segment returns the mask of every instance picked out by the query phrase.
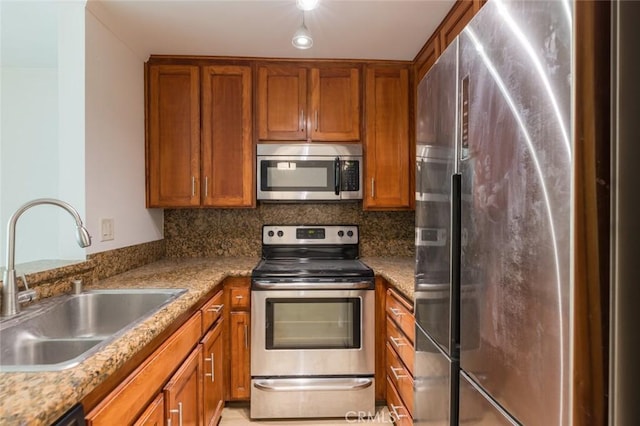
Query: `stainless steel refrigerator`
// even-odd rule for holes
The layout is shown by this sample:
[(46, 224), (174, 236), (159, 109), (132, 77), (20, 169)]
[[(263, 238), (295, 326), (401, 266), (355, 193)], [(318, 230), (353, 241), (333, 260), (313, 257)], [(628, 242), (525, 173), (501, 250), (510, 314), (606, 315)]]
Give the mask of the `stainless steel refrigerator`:
[(415, 295), (416, 337), (414, 425), (497, 425), (501, 424), (562, 425), (569, 424), (570, 287), (572, 167), (571, 129), (572, 61), (572, 3), (564, 1), (520, 1), (490, 0), (441, 56), (418, 86), (416, 136), (416, 260)]

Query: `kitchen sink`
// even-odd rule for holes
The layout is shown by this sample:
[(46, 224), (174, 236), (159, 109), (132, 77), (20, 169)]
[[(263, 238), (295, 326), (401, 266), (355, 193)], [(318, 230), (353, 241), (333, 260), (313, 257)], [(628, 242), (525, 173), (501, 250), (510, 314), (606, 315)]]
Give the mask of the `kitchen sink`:
[(16, 318), (7, 319), (0, 323), (0, 371), (46, 371), (61, 370), (75, 366), (106, 345), (135, 326), (184, 293), (185, 289), (118, 289), (90, 291), (75, 295), (67, 295), (44, 300)]

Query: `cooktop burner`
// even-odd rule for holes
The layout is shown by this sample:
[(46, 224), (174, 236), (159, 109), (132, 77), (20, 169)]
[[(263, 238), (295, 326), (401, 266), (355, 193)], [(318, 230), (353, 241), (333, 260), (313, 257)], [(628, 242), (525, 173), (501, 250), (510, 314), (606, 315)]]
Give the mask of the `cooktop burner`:
[(374, 278), (373, 270), (358, 259), (359, 241), (358, 227), (354, 225), (302, 225), (296, 226), (264, 225), (262, 235), (262, 259), (252, 272), (252, 278), (290, 280), (316, 278), (326, 280), (334, 279), (339, 280), (346, 278)]

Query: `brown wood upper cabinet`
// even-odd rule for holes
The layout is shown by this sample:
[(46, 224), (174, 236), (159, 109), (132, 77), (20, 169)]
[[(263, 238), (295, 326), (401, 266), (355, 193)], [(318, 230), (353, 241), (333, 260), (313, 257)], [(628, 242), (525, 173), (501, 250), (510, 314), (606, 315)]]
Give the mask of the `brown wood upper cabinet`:
[(258, 138), (262, 140), (285, 141), (358, 141), (360, 137), (360, 87), (359, 68), (342, 66), (308, 67), (292, 64), (270, 64), (259, 66), (258, 75), (257, 111), (258, 117)]
[(147, 151), (147, 207), (251, 207), (255, 205), (253, 186), (253, 171), (251, 66), (212, 65), (208, 66), (152, 64), (148, 66), (148, 128)]
[(363, 205), (366, 210), (400, 210), (412, 208), (412, 192), (412, 166), (409, 133), (409, 75), (408, 66), (380, 67), (371, 66), (366, 69), (365, 92), (365, 106), (366, 136), (364, 140), (365, 162), (364, 192)]

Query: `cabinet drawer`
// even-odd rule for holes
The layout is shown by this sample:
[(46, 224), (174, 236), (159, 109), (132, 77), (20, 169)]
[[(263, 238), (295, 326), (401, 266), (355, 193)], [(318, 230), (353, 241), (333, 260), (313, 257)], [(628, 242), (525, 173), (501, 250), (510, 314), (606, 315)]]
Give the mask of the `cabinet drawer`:
[(230, 306), (231, 310), (248, 310), (250, 305), (250, 289), (244, 287), (240, 288), (236, 287), (232, 287), (230, 290)]
[(387, 340), (389, 345), (395, 350), (399, 357), (411, 374), (413, 374), (414, 360), (414, 346), (400, 330), (392, 320), (387, 315)]
[(396, 426), (413, 426), (413, 420), (406, 407), (399, 396), (398, 392), (388, 376), (387, 378), (387, 402), (391, 417), (393, 419)]
[(205, 334), (210, 327), (221, 317), (223, 308), (224, 307), (223, 300), (223, 291), (218, 291), (201, 309), (203, 321), (202, 328), (202, 333)]
[(395, 292), (391, 289), (387, 291), (386, 308), (387, 315), (393, 319), (393, 320), (412, 343), (415, 341), (415, 319), (410, 304)]
[(407, 408), (410, 414), (413, 415), (413, 386), (414, 382), (411, 374), (397, 356), (396, 352), (392, 349), (391, 345), (388, 341), (386, 344), (387, 366), (387, 375), (391, 380), (404, 404)]

